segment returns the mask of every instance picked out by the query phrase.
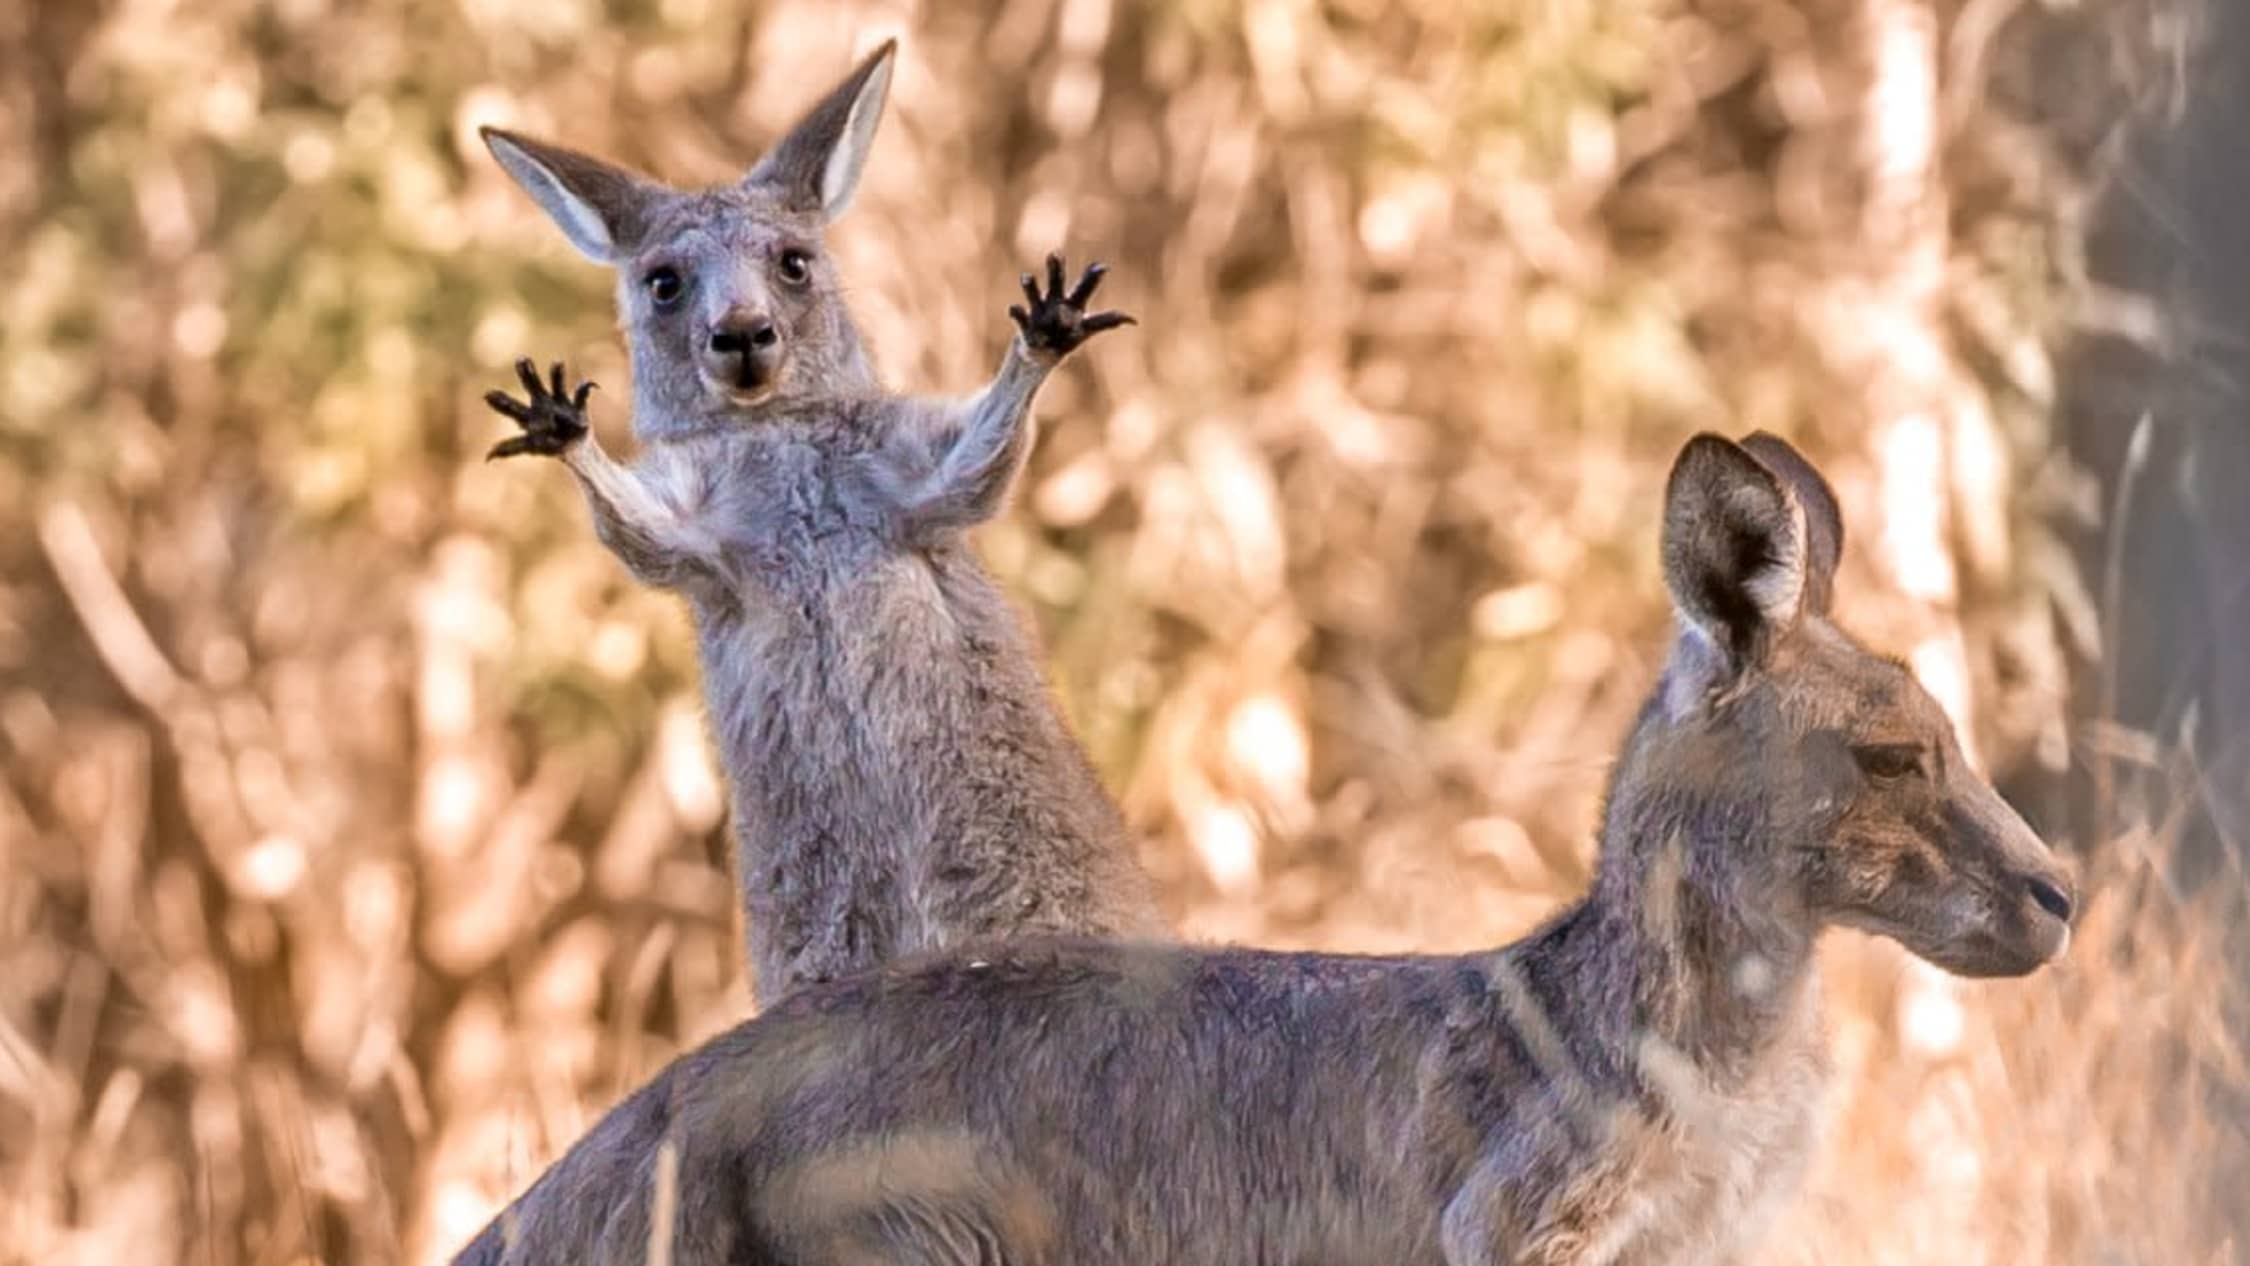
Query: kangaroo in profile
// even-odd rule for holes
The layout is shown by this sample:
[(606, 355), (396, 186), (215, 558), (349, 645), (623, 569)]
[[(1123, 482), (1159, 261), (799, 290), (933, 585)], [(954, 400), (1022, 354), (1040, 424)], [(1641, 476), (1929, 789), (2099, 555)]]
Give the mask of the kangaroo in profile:
[(629, 467), (607, 455), (584, 417), (591, 382), (569, 390), (560, 364), (543, 383), (528, 359), (517, 365), (528, 399), (490, 392), (487, 403), (523, 427), (490, 455), (557, 455), (585, 492), (599, 537), (640, 581), (684, 594), (693, 610), (709, 718), (729, 781), (753, 989), (766, 1002), (801, 984), (971, 938), (1036, 932), (1159, 935), (1164, 927), (1118, 812), (1054, 704), (1023, 626), (963, 538), (1002, 507), (1030, 446), (1032, 400), (1049, 372), (1084, 340), (1131, 318), (1084, 310), (1103, 272), (1097, 263), (1067, 290), (1060, 260), (1049, 257), (1044, 287), (1027, 274), (1014, 337), (991, 384), (962, 402), (907, 399), (883, 391), (848, 312), (822, 233), (851, 200), (884, 104), (895, 45), (886, 42), (823, 99), (739, 182), (697, 192), (677, 191), (591, 157), (491, 128), (482, 133), (493, 155), (586, 256), (618, 271), (617, 302), (633, 365), (633, 425), (644, 452)]
[(1607, 790), (1596, 878), (1582, 900), (1513, 946), (1468, 956), (1387, 958), (1032, 939), (900, 965), (807, 990), (680, 1059), (606, 1117), (462, 1254), (466, 1263), (1052, 1263), (1070, 1266), (1316, 1261), (1336, 1266), (1704, 1261), (1736, 1249), (1809, 1152), (1823, 1069), (1813, 945), (1837, 923), (1889, 936), (1938, 966), (1966, 976), (2025, 975), (2067, 945), (2073, 888), (2040, 840), (1965, 761), (1946, 717), (1899, 663), (1862, 649), (1827, 616), (1843, 533), (1828, 484), (1783, 441), (1701, 436), (1687, 443), (1670, 476), (1663, 519), (1663, 568), (1679, 621), (1667, 666), (1627, 739)]

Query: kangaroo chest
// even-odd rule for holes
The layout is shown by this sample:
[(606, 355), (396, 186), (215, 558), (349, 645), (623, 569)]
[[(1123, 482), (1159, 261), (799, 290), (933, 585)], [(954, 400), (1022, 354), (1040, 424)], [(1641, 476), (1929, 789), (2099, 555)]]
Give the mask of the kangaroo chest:
[(699, 620), (699, 647), (712, 723), (741, 797), (757, 817), (804, 817), (842, 827), (856, 820), (879, 824), (884, 833), (915, 832), (942, 797), (942, 776), (976, 692), (942, 596), (913, 563), (901, 561), (858, 583), (792, 596), (763, 610), (704, 614)]
[(1721, 1266), (1754, 1245), (1795, 1195), (1816, 1147), (1826, 1063), (1816, 1008), (1808, 998), (1803, 1015), (1747, 1075), (1730, 1085), (1716, 1086), (1653, 1041), (1643, 1047), (1641, 1065), (1669, 1110), (1661, 1116), (1627, 1117), (1618, 1123), (1606, 1164), (1598, 1164), (1587, 1202), (1607, 1206), (1581, 1229), (1607, 1250), (1589, 1258), (1639, 1266)]

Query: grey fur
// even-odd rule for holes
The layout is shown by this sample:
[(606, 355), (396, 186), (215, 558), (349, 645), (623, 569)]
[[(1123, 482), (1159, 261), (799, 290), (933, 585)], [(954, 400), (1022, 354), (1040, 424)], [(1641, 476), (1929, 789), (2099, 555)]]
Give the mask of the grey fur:
[[(679, 1060), (611, 1113), (462, 1254), (461, 1263), (637, 1263), (654, 1242), (676, 1263), (1111, 1264), (1317, 1262), (1335, 1266), (1724, 1261), (1753, 1237), (1810, 1155), (1823, 1069), (1813, 945), (1826, 925), (1856, 923), (1964, 974), (2025, 974), (2057, 955), (2067, 939), (2068, 885), (2038, 839), (1959, 758), (1949, 724), (1901, 668), (1858, 647), (1816, 607), (1777, 601), (1825, 587), (1769, 584), (1773, 567), (1823, 566), (1780, 475), (1742, 446), (1706, 435), (1688, 445), (1667, 495), (1666, 574), (1686, 617), (1665, 674), (1627, 740), (1608, 789), (1596, 882), (1580, 902), (1514, 946), (1470, 956), (1384, 958), (1025, 940), (879, 971), (805, 991)], [(677, 1216), (652, 1227), (652, 1177), (670, 1154)], [(1884, 753), (1905, 744), (1922, 767), (1909, 774)], [(1760, 630), (1710, 628), (1713, 619), (1762, 622)]]
[(1037, 932), (1162, 935), (1164, 927), (1118, 812), (1054, 705), (1024, 627), (962, 538), (1001, 509), (1030, 446), (1032, 400), (1048, 373), (1080, 341), (1127, 318), (1082, 312), (1099, 268), (1074, 291), (1036, 289), (992, 383), (962, 402), (898, 398), (879, 386), (820, 241), (826, 219), (850, 196), (880, 104), (892, 48), (885, 44), (738, 184), (697, 192), (676, 192), (587, 156), (506, 133), (487, 134), (496, 155), (582, 247), (619, 268), (619, 308), (634, 364), (634, 425), (644, 453), (629, 466), (603, 452), (557, 369), (551, 390), (526, 368), (527, 404), (496, 393), (487, 399), (526, 428), (493, 454), (554, 453), (580, 482), (600, 538), (642, 582), (685, 594), (694, 612), (711, 726), (729, 779), (753, 985), (759, 997), (965, 939)]

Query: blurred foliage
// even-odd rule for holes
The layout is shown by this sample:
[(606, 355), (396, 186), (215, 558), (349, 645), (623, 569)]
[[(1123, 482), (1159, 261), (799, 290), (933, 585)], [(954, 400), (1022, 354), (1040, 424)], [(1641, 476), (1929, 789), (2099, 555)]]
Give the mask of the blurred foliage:
[[(1115, 299), (1144, 322), (1056, 378), (1021, 505), (980, 544), (1042, 628), (1062, 697), (1148, 840), (1145, 853), (1189, 935), (1371, 950), (1484, 944), (1519, 933), (1579, 887), (1603, 767), (1663, 648), (1653, 517), (1670, 453), (1693, 428), (1780, 430), (1822, 457), (1847, 502), (1846, 619), (1942, 678), (1995, 766), (2073, 779), (2065, 646), (2098, 655), (2100, 615), (2053, 527), (2093, 516), (2084, 478), (2053, 452), (2051, 351), (2087, 312), (2078, 225), (2122, 120), (2172, 81), (2185, 10), (2153, 0), (1545, 0), (1463, 7), (1436, 0), (979, 0), (943, 5), (475, 0), (0, 0), (0, 301), (0, 1261), (367, 1262), (439, 1258), (627, 1085), (744, 1010), (725, 853), (682, 612), (632, 583), (593, 540), (570, 482), (551, 468), (476, 460), (504, 426), (477, 402), (516, 355), (561, 356), (624, 396), (605, 276), (577, 260), (480, 151), (475, 126), (505, 122), (687, 182), (725, 180), (874, 38), (907, 37), (866, 188), (834, 241), (880, 363), (909, 390), (970, 390), (995, 364), (1015, 270), (1055, 246), (1113, 263)], [(2240, 1173), (2240, 1129), (2198, 1115), (2209, 1083), (2240, 1084), (2240, 1004), (2220, 963), (2238, 886), (2190, 901), (2148, 878), (2163, 826), (2116, 836), (2073, 965), (2030, 984), (1961, 990), (1864, 941), (1837, 945), (1839, 1127), (1780, 1261), (2214, 1261), (2219, 1174)]]

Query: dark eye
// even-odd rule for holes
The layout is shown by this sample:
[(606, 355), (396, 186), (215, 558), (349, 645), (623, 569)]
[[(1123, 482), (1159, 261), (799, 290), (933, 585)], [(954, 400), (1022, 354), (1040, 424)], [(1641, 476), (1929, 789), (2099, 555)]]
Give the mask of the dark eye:
[(778, 260), (778, 270), (782, 280), (789, 284), (800, 286), (808, 282), (811, 275), (811, 257), (808, 252), (793, 247), (782, 251)]
[(1921, 769), (1920, 749), (1910, 745), (1888, 744), (1857, 747), (1853, 749), (1853, 756), (1861, 771), (1869, 778), (1880, 781), (1894, 781), (1918, 774)]
[(643, 280), (646, 288), (654, 304), (661, 309), (669, 309), (677, 303), (684, 291), (684, 280), (675, 269), (668, 267), (658, 267), (647, 273)]

